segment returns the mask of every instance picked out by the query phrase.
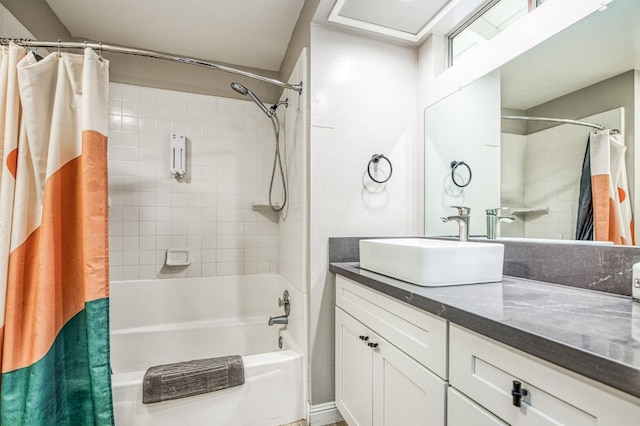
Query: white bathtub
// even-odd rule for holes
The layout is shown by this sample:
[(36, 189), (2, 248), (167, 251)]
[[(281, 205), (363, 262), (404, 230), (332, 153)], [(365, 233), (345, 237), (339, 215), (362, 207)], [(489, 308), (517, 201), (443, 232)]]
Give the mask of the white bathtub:
[[(304, 418), (304, 387), (302, 355), (294, 338), (303, 325), (303, 302), (301, 294), (278, 275), (250, 275), (241, 276), (117, 282), (112, 282), (110, 295), (112, 383), (116, 426), (177, 425), (264, 426), (285, 424)], [(142, 379), (147, 368), (168, 363), (236, 354), (242, 355), (245, 367), (245, 385), (189, 398), (151, 404), (142, 404)], [(268, 317), (284, 314), (277, 302), (286, 288), (290, 292), (291, 312), (288, 325), (267, 326)], [(283, 341), (283, 349), (277, 347), (280, 336)]]

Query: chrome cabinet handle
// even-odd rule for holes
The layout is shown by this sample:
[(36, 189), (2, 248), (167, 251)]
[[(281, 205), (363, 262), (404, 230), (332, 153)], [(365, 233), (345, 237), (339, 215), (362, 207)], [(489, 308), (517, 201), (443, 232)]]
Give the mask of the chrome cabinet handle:
[(359, 340), (366, 341), (369, 339), (369, 336), (360, 335), (359, 337), (361, 339)]
[(378, 347), (378, 343), (374, 343), (370, 342), (368, 344), (369, 347), (374, 348)]

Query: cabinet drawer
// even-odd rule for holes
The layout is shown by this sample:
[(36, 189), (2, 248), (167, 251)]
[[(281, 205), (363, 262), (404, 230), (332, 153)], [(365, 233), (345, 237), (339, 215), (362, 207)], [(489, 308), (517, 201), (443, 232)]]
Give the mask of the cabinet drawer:
[(449, 386), (447, 402), (447, 425), (450, 426), (506, 426), (508, 425), (489, 412), (472, 401), (453, 388)]
[[(564, 369), (453, 324), (450, 325), (450, 384), (503, 420), (512, 425), (534, 426), (547, 425), (608, 425), (638, 425), (640, 420), (639, 400)], [(512, 395), (513, 381), (519, 381), (528, 394), (521, 402), (521, 407), (514, 406)]]
[(338, 275), (336, 281), (336, 304), (365, 325), (369, 327), (385, 339), (438, 375), (446, 380), (447, 376), (447, 321), (389, 297)]

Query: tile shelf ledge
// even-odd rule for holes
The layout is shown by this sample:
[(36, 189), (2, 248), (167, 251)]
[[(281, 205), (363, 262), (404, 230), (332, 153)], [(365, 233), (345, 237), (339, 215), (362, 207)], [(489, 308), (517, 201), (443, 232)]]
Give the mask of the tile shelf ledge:
[(519, 207), (515, 208), (511, 208), (511, 214), (548, 214), (549, 212), (549, 208), (547, 207), (525, 208), (527, 207)]
[[(279, 213), (273, 211), (269, 203), (264, 201), (260, 201), (260, 202), (255, 201), (251, 203), (252, 209), (253, 211), (262, 212), (270, 212)], [(281, 208), (279, 204), (276, 204), (273, 206), (277, 209)]]

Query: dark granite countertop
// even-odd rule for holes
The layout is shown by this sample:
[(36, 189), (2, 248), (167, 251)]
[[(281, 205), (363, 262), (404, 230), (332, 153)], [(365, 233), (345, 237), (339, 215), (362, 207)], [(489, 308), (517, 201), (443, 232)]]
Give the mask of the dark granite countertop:
[(640, 303), (633, 303), (630, 297), (507, 276), (499, 283), (438, 287), (422, 287), (361, 269), (358, 263), (330, 263), (331, 271), (414, 306), (513, 347), (640, 398)]

